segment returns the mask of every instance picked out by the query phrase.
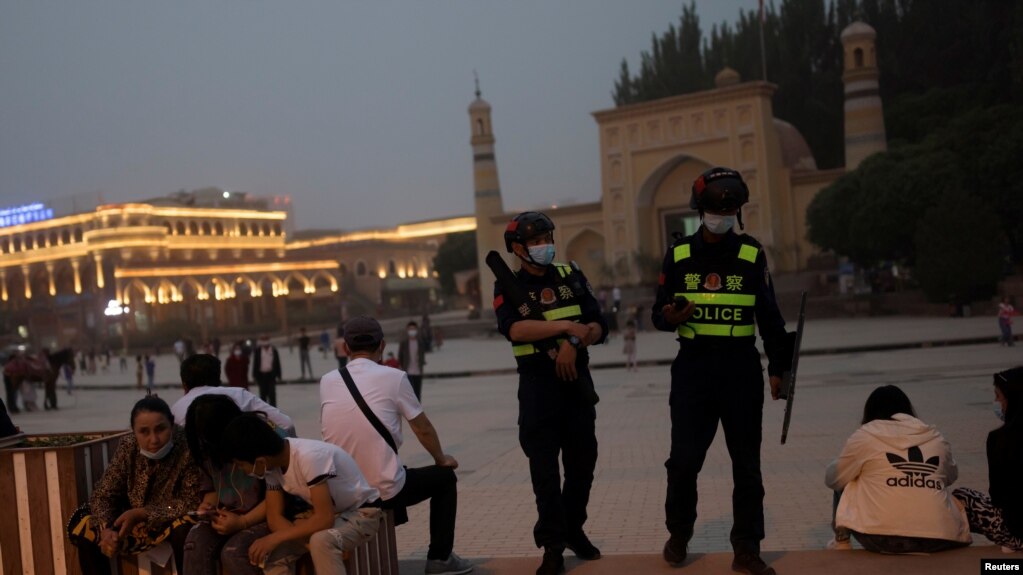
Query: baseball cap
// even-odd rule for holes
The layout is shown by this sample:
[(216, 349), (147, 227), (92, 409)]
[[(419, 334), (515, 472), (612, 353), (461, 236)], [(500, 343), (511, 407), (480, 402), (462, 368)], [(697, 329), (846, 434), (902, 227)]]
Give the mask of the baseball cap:
[(381, 326), (374, 318), (365, 316), (357, 316), (348, 320), (344, 325), (344, 340), (350, 346), (354, 345), (361, 346), (378, 344), (383, 338), (383, 334)]

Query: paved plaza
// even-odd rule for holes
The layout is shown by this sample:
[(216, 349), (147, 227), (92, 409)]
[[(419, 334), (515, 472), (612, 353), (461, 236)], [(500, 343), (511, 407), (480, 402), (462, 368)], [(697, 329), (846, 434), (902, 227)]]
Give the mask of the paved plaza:
[[(766, 492), (766, 537), (761, 547), (783, 562), (787, 552), (822, 549), (830, 535), (831, 494), (823, 485), (824, 469), (859, 423), (865, 398), (877, 385), (898, 384), (911, 398), (921, 419), (936, 425), (950, 442), (961, 472), (957, 485), (988, 489), (984, 437), (998, 424), (992, 412), (991, 373), (1023, 362), (1023, 347), (1002, 347), (995, 343), (997, 328), (994, 318), (884, 318), (808, 321), (793, 420), (787, 445), (779, 445), (784, 403), (768, 401), (764, 409), (763, 473)], [(425, 409), (439, 431), (445, 450), (459, 459), (459, 509), (455, 549), (464, 557), (486, 559), (482, 573), (519, 573), (539, 557), (530, 533), (536, 516), (526, 462), (517, 441), (514, 363), (506, 342), (498, 336), (448, 340), (441, 349), (429, 354), (423, 394)], [(663, 464), (669, 449), (668, 363), (677, 349), (671, 333), (642, 332), (637, 342), (642, 366), (637, 373), (623, 370), (620, 337), (593, 352), (594, 375), (599, 395), (597, 429), (600, 452), (586, 527), (593, 541), (606, 555), (628, 555), (658, 568), (664, 565), (656, 558), (666, 538), (663, 505), (666, 482)], [(140, 393), (134, 389), (134, 373), (117, 374), (116, 361), (112, 373), (78, 377), (79, 389), (72, 397), (61, 391), (62, 410), (14, 415), (15, 423), (28, 433), (119, 429), (127, 427), (128, 411)], [(708, 554), (683, 572), (717, 571), (718, 552), (730, 552), (731, 483), (729, 458), (719, 431), (699, 479), (699, 517), (690, 550)], [(319, 438), (318, 389), (315, 383), (296, 383), (279, 387), (279, 407), (295, 419), (300, 437)], [(411, 508), (410, 523), (398, 529), (399, 555), (405, 565), (422, 563), (427, 547), (428, 506)], [(173, 403), (182, 393), (173, 386), (177, 360), (163, 355), (158, 361), (159, 394)], [(407, 429), (401, 456), (410, 467), (429, 464), (431, 460)], [(281, 348), (285, 377), (298, 375), (298, 355)], [(614, 560), (572, 568), (577, 574), (613, 572)], [(314, 368), (322, 373), (337, 366), (314, 351)], [(972, 567), (985, 550), (975, 549), (965, 552)], [(988, 337), (991, 342), (950, 345)], [(887, 347), (900, 349), (876, 351), (842, 351)], [(814, 561), (817, 554), (805, 554), (802, 561)]]

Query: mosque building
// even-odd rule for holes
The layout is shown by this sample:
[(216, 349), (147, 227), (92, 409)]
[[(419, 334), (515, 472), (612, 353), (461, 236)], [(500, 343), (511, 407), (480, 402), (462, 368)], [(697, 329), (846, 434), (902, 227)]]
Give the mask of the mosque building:
[[(746, 231), (763, 243), (774, 273), (805, 271), (815, 249), (806, 238), (806, 209), (815, 195), (869, 155), (887, 149), (879, 89), (874, 29), (862, 22), (854, 22), (841, 33), (843, 48), (844, 118), (846, 167), (819, 171), (806, 141), (794, 126), (773, 116), (771, 98), (777, 86), (763, 81), (744, 81), (729, 67), (717, 74), (714, 89), (593, 112), (599, 131), (601, 194), (599, 201), (544, 210), (556, 224), (555, 241), (558, 261), (577, 261), (595, 286), (654, 284), (662, 259), (674, 232), (693, 233), (699, 226), (699, 215), (688, 206), (692, 181), (705, 170), (718, 165), (739, 169), (750, 189), (750, 200), (741, 212)], [(472, 128), (478, 255), (484, 285), (493, 279), (483, 262), (484, 255), (493, 248), (503, 253), (503, 230), (514, 214), (504, 212), (498, 177), (490, 105), (480, 98), (479, 91), (468, 109)]]

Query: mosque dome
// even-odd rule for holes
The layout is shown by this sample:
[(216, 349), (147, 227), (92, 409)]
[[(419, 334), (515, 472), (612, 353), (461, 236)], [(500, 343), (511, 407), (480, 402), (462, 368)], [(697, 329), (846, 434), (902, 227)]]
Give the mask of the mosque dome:
[(861, 21), (857, 21), (850, 24), (841, 32), (840, 39), (844, 43), (852, 39), (860, 39), (865, 38), (874, 39), (876, 36), (876, 32), (873, 27)]
[(794, 172), (816, 171), (818, 166), (806, 141), (796, 127), (785, 121), (775, 118), (773, 121), (781, 152), (783, 165)]
[(717, 73), (714, 80), (715, 87), (720, 88), (740, 83), (740, 76), (738, 72), (727, 66)]

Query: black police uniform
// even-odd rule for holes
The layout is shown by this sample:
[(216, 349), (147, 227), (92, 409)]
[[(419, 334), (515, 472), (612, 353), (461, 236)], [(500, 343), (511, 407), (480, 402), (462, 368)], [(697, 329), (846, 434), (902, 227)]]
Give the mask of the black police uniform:
[[(597, 399), (588, 367), (588, 354), (586, 348), (578, 349), (576, 364), (578, 380), (573, 382), (563, 381), (556, 374), (554, 361), (544, 344), (558, 344), (558, 341), (512, 342), (519, 372), (519, 442), (529, 461), (531, 479), (539, 516), (534, 528), (534, 539), (538, 547), (561, 547), (571, 537), (581, 532), (587, 517), (586, 511), (597, 455), (597, 443), (595, 435), (595, 404)], [(600, 308), (586, 279), (581, 272), (567, 265), (554, 263), (546, 267), (544, 276), (536, 276), (524, 270), (516, 271), (516, 278), (532, 300), (539, 304), (547, 320), (571, 320), (586, 324), (595, 322), (601, 325), (601, 343), (607, 330)], [(522, 319), (514, 302), (506, 301), (499, 287), (495, 283), (494, 304), (499, 330), (509, 341), (511, 325)], [(563, 489), (559, 471), (559, 451), (563, 460), (565, 480)]]
[[(670, 457), (665, 464), (667, 471), (666, 525), (673, 537), (691, 538), (697, 514), (697, 478), (721, 420), (733, 469), (733, 527), (729, 538), (736, 553), (759, 552), (759, 542), (764, 538), (763, 487), (760, 465), (764, 384), (759, 352), (755, 347), (754, 318), (760, 329), (769, 360), (769, 374), (780, 376), (791, 359), (784, 356), (788, 341), (761, 245), (751, 237), (728, 232), (718, 243), (705, 242), (701, 227), (695, 234), (677, 241), (666, 253), (652, 314), (653, 324), (662, 331), (677, 331), (680, 349), (672, 365), (669, 401), (672, 425)], [(694, 314), (685, 322), (674, 327), (667, 323), (661, 309), (681, 295), (696, 303)]]

